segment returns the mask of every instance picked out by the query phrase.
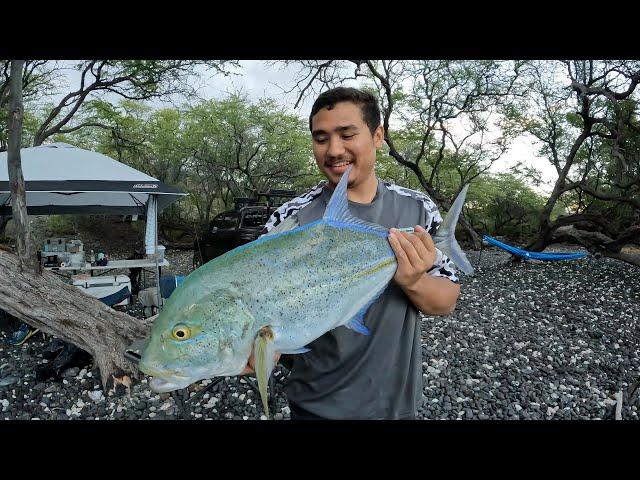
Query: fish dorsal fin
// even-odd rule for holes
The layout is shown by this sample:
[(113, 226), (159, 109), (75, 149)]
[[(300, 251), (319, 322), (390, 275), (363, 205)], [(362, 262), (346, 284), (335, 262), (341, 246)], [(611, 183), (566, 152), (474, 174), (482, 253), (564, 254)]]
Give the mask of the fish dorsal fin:
[(381, 236), (388, 236), (388, 229), (380, 225), (364, 221), (354, 216), (349, 212), (347, 192), (348, 179), (352, 166), (349, 166), (343, 174), (341, 179), (334, 191), (323, 215), (323, 221), (335, 227), (346, 226), (344, 227), (356, 226)]

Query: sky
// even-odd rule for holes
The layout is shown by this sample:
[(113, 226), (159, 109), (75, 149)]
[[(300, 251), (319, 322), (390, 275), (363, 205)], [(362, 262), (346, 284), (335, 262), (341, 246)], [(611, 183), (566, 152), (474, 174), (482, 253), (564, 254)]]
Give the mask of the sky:
[[(223, 99), (230, 93), (242, 90), (253, 102), (265, 97), (274, 98), (279, 105), (285, 106), (290, 114), (296, 114), (307, 120), (314, 98), (308, 98), (294, 110), (294, 106), (297, 100), (296, 92), (285, 93), (295, 85), (295, 75), (297, 68), (291, 66), (287, 67), (269, 66), (264, 61), (248, 60), (242, 60), (236, 75), (225, 76), (221, 75), (204, 75), (201, 80), (201, 84), (198, 90), (200, 96), (206, 98)], [(543, 183), (540, 187), (532, 186), (534, 190), (542, 194), (550, 194), (558, 174), (554, 167), (544, 158), (537, 156), (537, 148), (534, 141), (531, 137), (523, 136), (515, 140), (508, 151), (497, 161), (491, 166), (490, 171), (494, 173), (508, 171), (509, 167), (519, 162), (535, 169), (540, 173)], [(70, 85), (78, 85), (79, 72), (69, 69), (66, 76)], [(154, 106), (161, 107), (168, 105), (162, 102), (155, 102)]]
[[(275, 98), (282, 105), (291, 105), (290, 112), (297, 114), (306, 119), (311, 111), (313, 98), (309, 98), (294, 111), (293, 106), (297, 99), (296, 93), (287, 94), (283, 92), (283, 88), (289, 90), (294, 84), (295, 68), (291, 67), (283, 70), (265, 65), (263, 61), (241, 61), (242, 75), (225, 78), (211, 78), (201, 91), (203, 95), (208, 97), (223, 98), (227, 93), (241, 88), (253, 101), (266, 96)], [(520, 161), (526, 165), (534, 168), (540, 172), (543, 183), (540, 187), (531, 187), (540, 193), (550, 194), (557, 177), (557, 173), (554, 167), (545, 159), (536, 155), (538, 149), (533, 138), (529, 136), (522, 136), (515, 140), (509, 150), (491, 167), (490, 171), (495, 173), (507, 171), (511, 165), (515, 165)]]

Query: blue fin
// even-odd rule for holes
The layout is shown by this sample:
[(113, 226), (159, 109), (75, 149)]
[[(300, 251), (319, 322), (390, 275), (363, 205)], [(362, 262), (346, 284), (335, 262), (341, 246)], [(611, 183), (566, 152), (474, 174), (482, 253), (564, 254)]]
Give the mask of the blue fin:
[(359, 312), (347, 323), (344, 326), (357, 332), (366, 335), (370, 335), (371, 333), (369, 329), (365, 326), (363, 322), (365, 313), (368, 307), (364, 308)]
[(300, 354), (305, 353), (310, 351), (310, 349), (306, 347), (302, 347), (297, 349), (292, 350), (288, 350), (284, 351), (285, 350), (280, 351), (281, 354)]
[(343, 224), (356, 225), (373, 232), (387, 236), (388, 229), (379, 225), (365, 221), (355, 217), (349, 212), (348, 205), (347, 189), (348, 179), (352, 166), (349, 166), (344, 173), (340, 181), (334, 191), (323, 215), (323, 220), (328, 223), (334, 225), (339, 226)]

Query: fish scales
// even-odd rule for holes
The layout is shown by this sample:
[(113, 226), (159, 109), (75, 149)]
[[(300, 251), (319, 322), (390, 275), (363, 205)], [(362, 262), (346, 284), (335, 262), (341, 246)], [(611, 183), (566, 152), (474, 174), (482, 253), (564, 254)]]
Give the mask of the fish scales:
[[(234, 287), (234, 295), (241, 298), (255, 319), (255, 330), (270, 324), (276, 332), (277, 345), (283, 349), (296, 348), (302, 343), (309, 343), (326, 331), (340, 323), (350, 311), (362, 308), (385, 287), (395, 271), (395, 262), (389, 263), (395, 257), (386, 239), (363, 231), (335, 227), (322, 223), (315, 223), (296, 231), (286, 232), (276, 237), (267, 237), (217, 258), (200, 269), (194, 277), (186, 280), (183, 288), (188, 288), (187, 282), (196, 284), (204, 281), (207, 286), (202, 297), (189, 296), (166, 307), (181, 310), (190, 302), (209, 303), (209, 298), (219, 296), (219, 290)], [(241, 325), (233, 321), (220, 334), (237, 335)], [(211, 325), (214, 328), (223, 328), (219, 322)], [(362, 275), (362, 271), (371, 271), (370, 275)], [(353, 244), (359, 245), (354, 255)], [(377, 265), (387, 266), (376, 270)]]

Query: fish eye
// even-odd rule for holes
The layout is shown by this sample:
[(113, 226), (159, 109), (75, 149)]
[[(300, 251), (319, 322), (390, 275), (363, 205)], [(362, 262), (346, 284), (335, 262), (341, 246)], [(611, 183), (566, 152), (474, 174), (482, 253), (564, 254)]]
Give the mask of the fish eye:
[(181, 324), (175, 326), (172, 331), (172, 335), (173, 339), (180, 341), (189, 339), (191, 336), (191, 331), (189, 327), (185, 325)]

